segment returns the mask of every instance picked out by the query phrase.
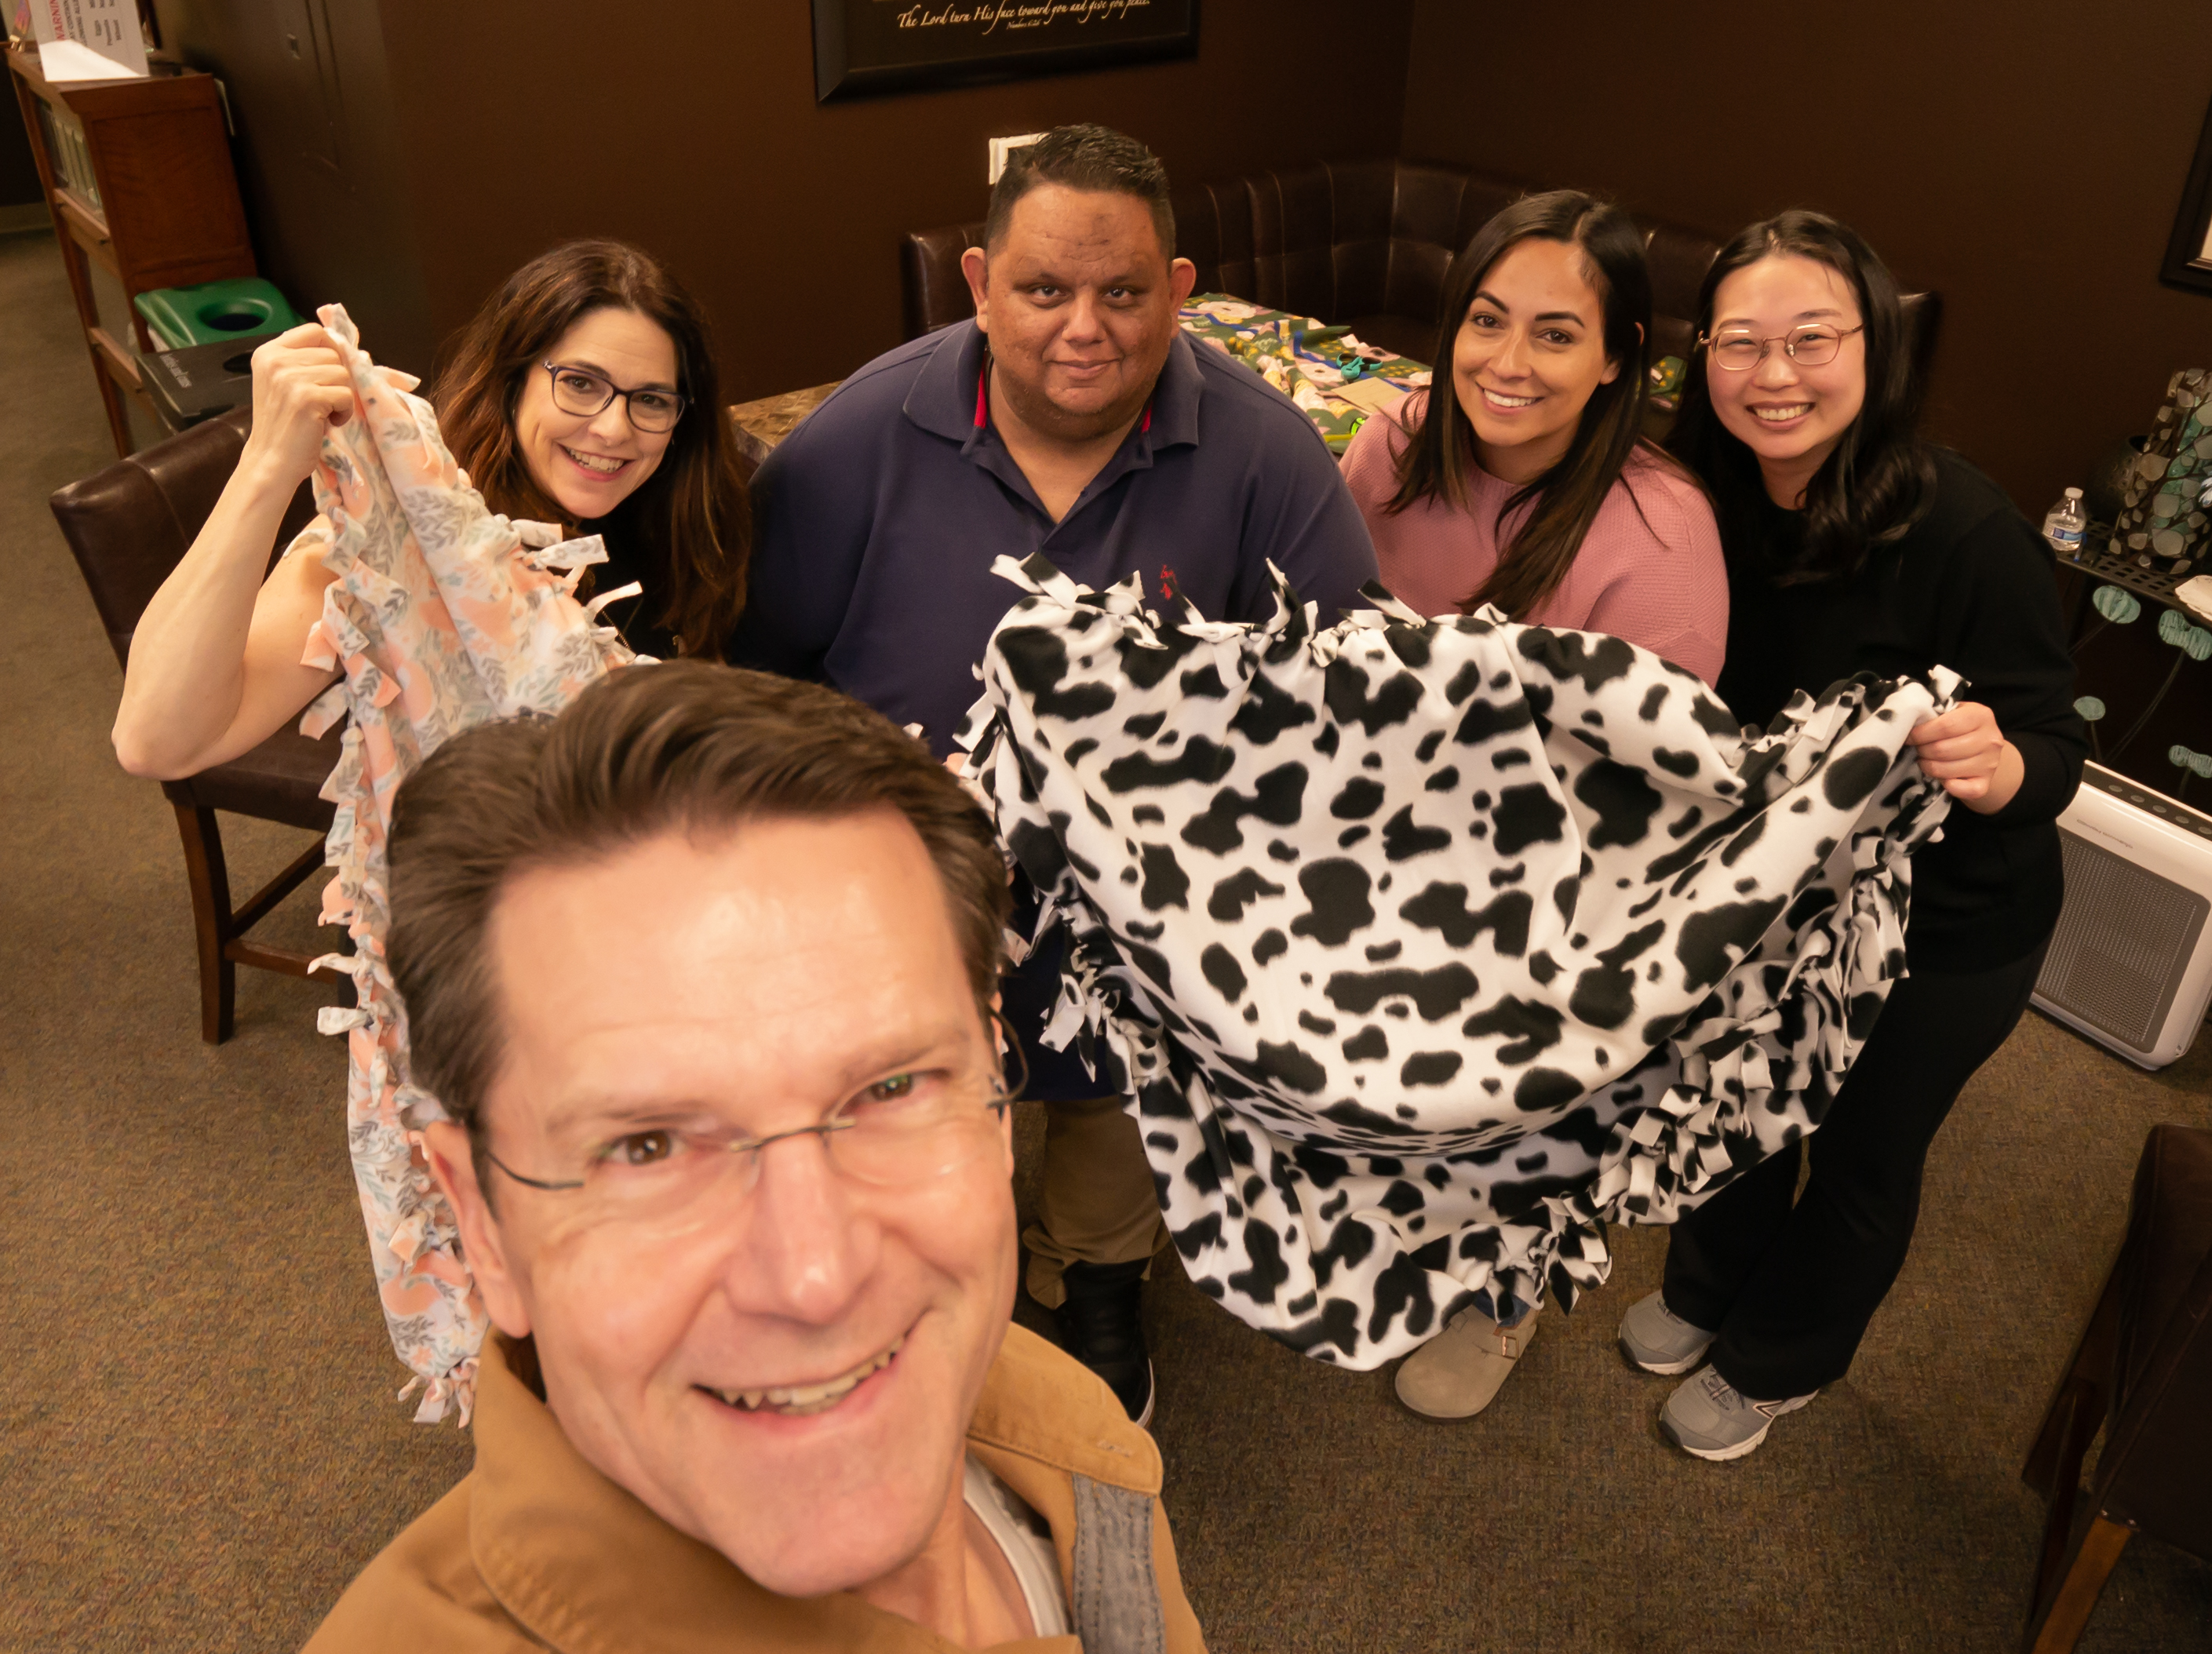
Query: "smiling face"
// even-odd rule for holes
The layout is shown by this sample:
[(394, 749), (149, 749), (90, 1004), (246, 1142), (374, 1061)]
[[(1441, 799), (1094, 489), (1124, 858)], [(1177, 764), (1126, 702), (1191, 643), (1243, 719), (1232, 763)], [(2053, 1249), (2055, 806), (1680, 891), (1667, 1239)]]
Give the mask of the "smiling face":
[(1571, 243), (1531, 237), (1512, 245), (1481, 278), (1454, 344), (1452, 368), (1455, 393), (1474, 430), (1477, 460), (1491, 474), (1516, 484), (1532, 480), (1565, 454), (1593, 392), (1618, 377), (1620, 364), (1605, 355), (1602, 301), (1587, 276), (1584, 254)]
[[(1798, 507), (1805, 489), (1859, 415), (1866, 395), (1865, 333), (1857, 330), (1863, 320), (1849, 280), (1826, 264), (1796, 254), (1771, 254), (1728, 275), (1716, 289), (1711, 337), (1741, 332), (1770, 343), (1757, 367), (1739, 372), (1722, 368), (1707, 356), (1706, 380), (1712, 406), (1723, 426), (1748, 447), (1758, 459), (1771, 497), (1786, 508)], [(1778, 341), (1794, 328), (1820, 322), (1846, 333), (1832, 362), (1813, 368), (1792, 359)]]
[[(535, 361), (526, 368), (514, 419), (518, 447), (533, 479), (564, 512), (578, 520), (602, 518), (634, 493), (655, 471), (672, 441), (673, 431), (639, 432), (629, 420), (629, 403), (618, 397), (594, 417), (567, 412), (554, 404), (551, 376)], [(587, 369), (624, 391), (650, 388), (679, 392), (676, 345), (664, 328), (635, 310), (610, 307), (591, 311), (576, 321), (542, 355), (542, 361)]]
[(1092, 441), (1131, 423), (1152, 391), (1176, 333), (1176, 313), (1196, 277), (1189, 260), (1166, 258), (1148, 204), (1126, 192), (1078, 191), (1049, 182), (1034, 186), (1017, 202), (1000, 241), (985, 255), (972, 248), (963, 263), (992, 354), (994, 386), (1024, 424), (1041, 436), (1076, 443)]
[[(495, 1209), (475, 1179), (459, 1126), (432, 1127), (433, 1160), (457, 1201), (467, 1254), (495, 1322), (511, 1336), (534, 1335), (550, 1406), (580, 1455), (678, 1529), (706, 1542), (769, 1590), (802, 1596), (867, 1584), (912, 1560), (957, 1500), (964, 1432), (1011, 1317), (1016, 1257), (1010, 1133), (1001, 1116), (975, 1108), (957, 1170), (886, 1189), (842, 1175), (820, 1135), (799, 1134), (759, 1152), (757, 1183), (744, 1191), (741, 1155), (720, 1161), (706, 1197), (610, 1219), (586, 1189), (540, 1192), (488, 1167)], [(505, 1060), (484, 1104), (489, 1147), (507, 1167), (548, 1181), (573, 1177), (606, 1144), (622, 1165), (658, 1130), (758, 1137), (818, 1123), (837, 1106), (993, 1060), (936, 872), (906, 819), (887, 809), (840, 819), (756, 822), (710, 839), (665, 834), (586, 865), (526, 872), (501, 893), (488, 939), (504, 1019)]]

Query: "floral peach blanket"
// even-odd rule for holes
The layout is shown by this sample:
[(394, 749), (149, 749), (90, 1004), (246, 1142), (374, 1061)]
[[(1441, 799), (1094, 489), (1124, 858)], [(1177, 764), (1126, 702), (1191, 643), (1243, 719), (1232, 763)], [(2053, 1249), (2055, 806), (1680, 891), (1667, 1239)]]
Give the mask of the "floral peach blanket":
[(351, 370), (356, 416), (326, 435), (312, 483), (319, 517), (301, 537), (322, 544), (323, 563), (337, 575), (302, 654), (305, 663), (342, 667), (343, 677), (307, 708), (301, 727), (316, 736), (346, 717), (340, 758), (321, 794), (337, 806), (325, 857), (336, 872), (324, 894), (323, 922), (345, 924), (355, 951), (316, 961), (353, 977), (358, 1005), (323, 1010), (319, 1029), (348, 1037), (348, 1140), (380, 1295), (395, 1352), (415, 1375), (399, 1395), (423, 1391), (416, 1418), (434, 1423), (453, 1406), (466, 1425), (486, 1317), (459, 1250), (456, 1224), (420, 1152), (420, 1126), (444, 1116), (434, 1098), (410, 1082), (406, 1019), (385, 959), (388, 915), (386, 853), (396, 792), (420, 763), (452, 735), (489, 720), (558, 711), (590, 683), (635, 657), (595, 617), (600, 605), (636, 591), (629, 586), (583, 605), (573, 594), (584, 568), (606, 556), (597, 537), (559, 543), (560, 530), (492, 514), (458, 467), (413, 377), (372, 362), (343, 306), (318, 312)]

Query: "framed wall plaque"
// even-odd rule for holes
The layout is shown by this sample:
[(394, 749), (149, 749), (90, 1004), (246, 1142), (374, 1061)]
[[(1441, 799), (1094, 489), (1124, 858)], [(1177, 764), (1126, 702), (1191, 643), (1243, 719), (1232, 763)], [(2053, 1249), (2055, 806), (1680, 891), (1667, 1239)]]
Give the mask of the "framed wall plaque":
[(2160, 277), (2167, 283), (2212, 293), (2212, 109), (2209, 109), (2198, 144)]
[(830, 101), (884, 93), (967, 85), (1195, 55), (1200, 0), (811, 0), (817, 101)]

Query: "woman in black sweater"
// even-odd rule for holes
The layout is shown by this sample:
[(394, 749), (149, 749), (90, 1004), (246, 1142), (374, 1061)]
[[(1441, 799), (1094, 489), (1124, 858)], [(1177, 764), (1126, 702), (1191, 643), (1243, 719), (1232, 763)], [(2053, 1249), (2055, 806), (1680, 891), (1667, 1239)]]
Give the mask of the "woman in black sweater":
[(1793, 1206), (1802, 1150), (1796, 1146), (1747, 1172), (1674, 1225), (1662, 1289), (1630, 1309), (1620, 1329), (1624, 1352), (1648, 1371), (1692, 1373), (1666, 1403), (1661, 1426), (1684, 1450), (1704, 1459), (1733, 1459), (1755, 1449), (1775, 1419), (1842, 1377), (1909, 1250), (1928, 1147), (1964, 1084), (2008, 1037), (2025, 1009), (2062, 902), (2062, 866), (2055, 819), (2074, 795), (2086, 750), (2048, 548), (2001, 490), (1960, 457), (1923, 443), (1914, 432), (1918, 395), (1894, 278), (1859, 236), (1822, 215), (1795, 210), (1746, 228), (1719, 253), (1699, 292), (1699, 337), (1672, 448), (1711, 488), (1729, 565), (1732, 615), (1719, 690), (1737, 718), (1763, 727), (1798, 690), (1814, 693), (1857, 672), (1890, 677), (1947, 665), (1968, 680), (1957, 707), (1912, 732), (1923, 768), (1954, 800), (1941, 840), (1913, 856), (1907, 967), (1810, 1146), (1811, 1180)]

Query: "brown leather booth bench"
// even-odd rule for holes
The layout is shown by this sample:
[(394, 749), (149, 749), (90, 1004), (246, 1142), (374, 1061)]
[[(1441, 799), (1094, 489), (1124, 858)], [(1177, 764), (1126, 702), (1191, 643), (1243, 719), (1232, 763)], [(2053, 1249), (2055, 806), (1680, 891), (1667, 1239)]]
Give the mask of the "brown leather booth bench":
[[(1175, 191), (1177, 252), (1197, 265), (1197, 292), (1224, 292), (1263, 306), (1349, 325), (1359, 339), (1428, 363), (1436, 360), (1443, 291), (1452, 259), (1492, 214), (1536, 185), (1440, 164), (1388, 159), (1332, 163), (1261, 173)], [(909, 233), (901, 250), (904, 335), (908, 339), (973, 315), (972, 301), (959, 264), (963, 251), (980, 243), (983, 226), (978, 222)], [(1689, 355), (1698, 287), (1721, 242), (1708, 234), (1635, 215), (1645, 234), (1653, 282), (1656, 357)], [(1915, 354), (1924, 373), (1930, 358), (1941, 311), (1938, 295), (1924, 292), (1906, 298), (1916, 325)]]

